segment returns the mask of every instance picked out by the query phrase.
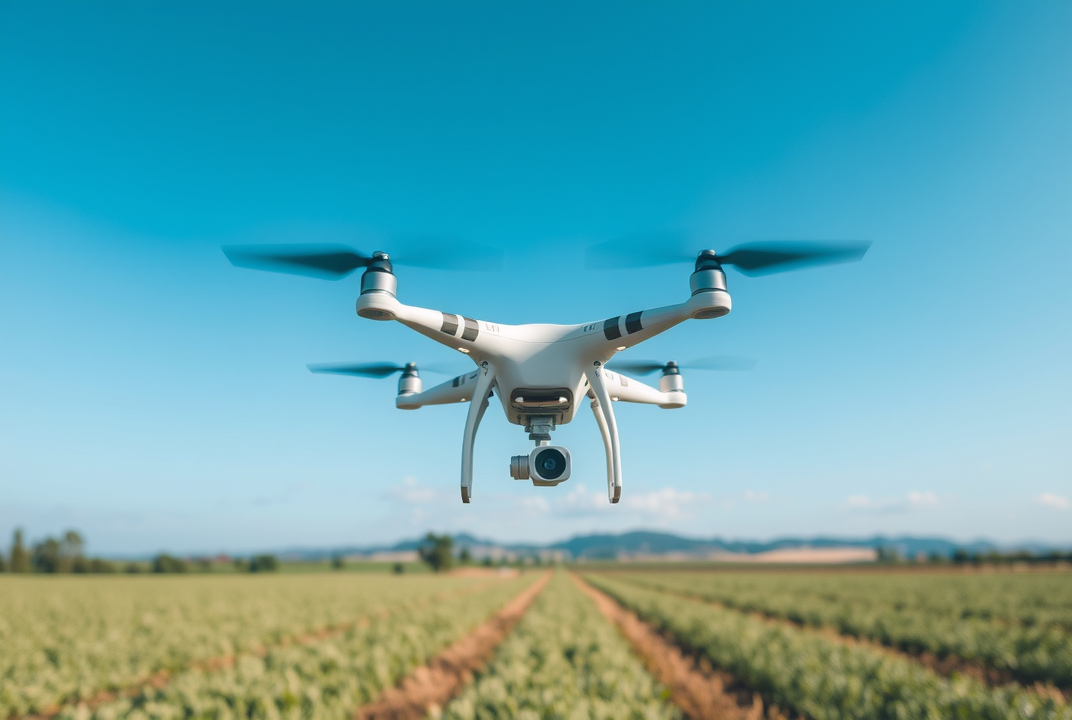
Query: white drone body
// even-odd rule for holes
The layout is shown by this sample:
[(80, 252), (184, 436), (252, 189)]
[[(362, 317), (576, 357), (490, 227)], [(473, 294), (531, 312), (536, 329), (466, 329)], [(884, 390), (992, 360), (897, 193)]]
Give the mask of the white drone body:
[[(674, 370), (663, 375), (658, 389), (604, 368), (615, 353), (630, 348), (688, 319), (718, 318), (730, 312), (731, 301), (722, 269), (715, 262), (692, 273), (692, 296), (684, 303), (577, 325), (530, 324), (504, 325), (403, 304), (396, 297), (397, 282), (386, 255), (378, 252), (362, 277), (362, 291), (357, 303), (357, 314), (368, 319), (399, 322), (444, 345), (468, 355), (479, 369), (424, 391), (415, 367), (403, 371), (395, 406), (410, 410), (429, 405), (465, 402), (470, 403), (463, 436), (461, 472), (461, 496), (464, 503), (471, 502), (473, 482), (473, 452), (476, 433), (493, 393), (498, 396), (508, 422), (526, 427), (538, 447), (548, 447), (551, 430), (572, 420), (582, 399), (589, 398), (606, 448), (608, 497), (611, 503), (618, 503), (622, 488), (621, 453), (612, 401), (647, 403), (668, 409), (684, 407), (687, 401), (681, 376)], [(541, 476), (536, 449), (528, 474), (519, 467), (527, 464), (514, 459), (515, 475), (530, 475), (536, 485), (554, 485), (568, 478), (569, 457), (566, 453), (560, 475), (556, 456), (547, 459), (557, 465)]]
[[(589, 400), (606, 449), (608, 501), (618, 503), (622, 490), (621, 450), (613, 406), (614, 401), (645, 403), (672, 410), (687, 405), (683, 382), (677, 363), (616, 363), (618, 369), (632, 368), (642, 373), (663, 370), (658, 389), (606, 367), (615, 355), (690, 319), (714, 319), (728, 314), (732, 306), (722, 265), (730, 265), (747, 274), (775, 272), (803, 265), (859, 260), (870, 243), (831, 245), (763, 242), (745, 244), (720, 255), (710, 250), (670, 257), (669, 262), (686, 261), (695, 264), (690, 279), (690, 296), (682, 303), (575, 325), (538, 324), (506, 325), (404, 304), (397, 299), (397, 281), (389, 255), (380, 251), (369, 256), (342, 246), (242, 246), (223, 249), (234, 265), (338, 279), (364, 267), (356, 313), (366, 319), (398, 322), (474, 360), (477, 370), (425, 390), (416, 365), (372, 364), (342, 366), (309, 366), (313, 371), (385, 377), (401, 371), (396, 407), (407, 410), (450, 403), (470, 403), (463, 433), (460, 486), (462, 503), (469, 503), (473, 494), (473, 456), (476, 433), (493, 396), (497, 396), (508, 422), (524, 427), (536, 446), (529, 456), (514, 456), (511, 461), (511, 476), (541, 486), (554, 486), (570, 478), (570, 451), (549, 445), (552, 430), (573, 420), (581, 401)], [(663, 242), (655, 253), (645, 246), (637, 249), (643, 262), (663, 265), (669, 255)], [(609, 252), (612, 262), (623, 251), (619, 242), (589, 247), (589, 262), (593, 252)], [(436, 249), (418, 255), (425, 258)], [(475, 252), (471, 244), (464, 251)]]

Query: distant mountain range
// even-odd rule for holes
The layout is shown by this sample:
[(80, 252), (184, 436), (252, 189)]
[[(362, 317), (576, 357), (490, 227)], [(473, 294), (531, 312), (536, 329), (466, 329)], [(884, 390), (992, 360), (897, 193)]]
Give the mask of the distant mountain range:
[[(864, 538), (802, 537), (785, 537), (766, 542), (682, 537), (671, 533), (648, 531), (634, 531), (617, 534), (601, 534), (579, 535), (566, 540), (545, 544), (501, 543), (463, 533), (453, 536), (456, 549), (467, 548), (475, 558), (513, 556), (519, 557), (556, 555), (571, 559), (597, 560), (636, 557), (665, 556), (707, 558), (720, 554), (756, 554), (779, 550), (806, 547), (820, 549), (843, 548), (881, 548), (894, 549), (904, 557), (935, 553), (948, 556), (959, 548), (973, 552), (985, 552), (993, 550), (1024, 550), (1039, 552), (1068, 548), (1042, 543), (1003, 545), (984, 540), (962, 543), (938, 537), (886, 536), (880, 535)], [(413, 538), (389, 545), (351, 546), (322, 549), (292, 548), (277, 551), (282, 558), (297, 560), (321, 560), (335, 555), (352, 556), (368, 556), (410, 552), (417, 550), (422, 538)]]

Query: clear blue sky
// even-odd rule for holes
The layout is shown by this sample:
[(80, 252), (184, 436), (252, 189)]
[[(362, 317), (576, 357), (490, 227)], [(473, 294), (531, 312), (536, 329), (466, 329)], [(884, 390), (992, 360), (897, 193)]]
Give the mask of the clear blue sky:
[[(4, 2), (0, 20), (0, 544), (20, 525), (33, 538), (77, 526), (97, 553), (239, 549), (394, 540), (433, 528), (517, 540), (549, 540), (580, 532), (646, 527), (736, 538), (885, 532), (1072, 543), (1072, 5), (1067, 2), (361, 2)], [(342, 240), (371, 251), (391, 232), (449, 232), (507, 250), (507, 271), (496, 275), (399, 270), (401, 300), (501, 322), (580, 322), (685, 299), (689, 268), (593, 273), (580, 268), (581, 247), (634, 231), (687, 229), (719, 249), (747, 239), (868, 239), (875, 243), (863, 263), (755, 279), (730, 274), (735, 311), (721, 320), (688, 323), (630, 352), (633, 357), (684, 360), (720, 352), (756, 357), (751, 373), (687, 374), (690, 405), (682, 411), (618, 405), (626, 475), (622, 505), (606, 505), (602, 442), (588, 412), (555, 434), (575, 457), (574, 479), (554, 490), (509, 480), (508, 459), (531, 446), (523, 432), (490, 412), (478, 439), (474, 504), (461, 506), (457, 486), (464, 406), (396, 411), (393, 383), (308, 374), (309, 361), (464, 361), (396, 324), (362, 321), (354, 313), (358, 276), (335, 283), (234, 269), (218, 249), (222, 243)]]

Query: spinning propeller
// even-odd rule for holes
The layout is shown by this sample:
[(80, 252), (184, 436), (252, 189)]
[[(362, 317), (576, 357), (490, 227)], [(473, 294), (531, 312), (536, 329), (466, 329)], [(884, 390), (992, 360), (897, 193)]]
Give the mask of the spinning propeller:
[[(223, 246), (223, 251), (232, 264), (237, 267), (293, 274), (325, 279), (338, 280), (377, 261), (388, 258), (369, 255), (344, 245), (332, 244), (274, 244), (270, 245), (239, 245)], [(400, 250), (399, 254), (390, 256), (390, 262), (415, 267), (451, 270), (474, 270), (489, 271), (502, 269), (504, 252), (496, 248), (451, 237), (413, 236), (393, 239), (389, 243)]]
[(622, 372), (639, 375), (647, 375), (657, 371), (670, 371), (676, 369), (687, 369), (729, 371), (744, 371), (754, 369), (757, 360), (738, 356), (710, 356), (681, 364), (671, 361), (666, 363), (654, 361), (613, 361), (607, 368), (616, 372)]
[[(410, 363), (403, 365), (392, 363), (323, 363), (321, 364), (311, 364), (307, 366), (311, 372), (318, 373), (348, 375), (382, 379), (409, 369), (418, 370), (416, 364)], [(447, 375), (455, 373), (448, 365), (442, 364), (422, 366), (421, 369), (438, 374)]]
[[(755, 276), (793, 270), (811, 266), (859, 261), (871, 246), (869, 241), (822, 242), (804, 241), (763, 241), (742, 244), (714, 257), (721, 265), (734, 267), (745, 275)], [(585, 255), (585, 266), (589, 269), (617, 269), (646, 267), (695, 261), (697, 257), (696, 247), (699, 243), (692, 241), (683, 233), (665, 232), (661, 233), (642, 233), (589, 246)]]

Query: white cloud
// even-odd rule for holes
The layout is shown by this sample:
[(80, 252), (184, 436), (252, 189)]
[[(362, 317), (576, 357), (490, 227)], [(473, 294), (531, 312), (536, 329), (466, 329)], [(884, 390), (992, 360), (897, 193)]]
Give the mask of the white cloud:
[(761, 492), (754, 492), (750, 490), (745, 490), (742, 495), (743, 501), (750, 502), (761, 503), (770, 500), (770, 493), (765, 491)]
[(387, 494), (388, 498), (396, 503), (406, 505), (425, 505), (440, 502), (444, 499), (442, 491), (433, 487), (427, 487), (419, 485), (415, 478), (407, 477), (403, 480), (402, 486), (394, 486), (389, 489)]
[(1035, 497), (1035, 502), (1053, 508), (1060, 510), (1067, 510), (1070, 506), (1070, 502), (1068, 498), (1048, 492), (1042, 493)]
[(657, 518), (668, 519), (675, 519), (692, 514), (688, 511), (698, 505), (709, 504), (715, 499), (706, 493), (698, 493), (690, 491), (683, 491), (672, 488), (664, 488), (650, 493), (635, 495), (627, 495), (622, 499), (626, 507)]
[(551, 507), (548, 502), (544, 497), (538, 496), (527, 496), (519, 499), (518, 504), (521, 509), (530, 515), (541, 515), (547, 513)]
[(611, 514), (620, 517), (624, 515), (652, 520), (668, 520), (691, 517), (693, 507), (714, 503), (715, 498), (706, 493), (666, 488), (646, 493), (624, 493), (619, 505), (611, 505), (602, 489), (591, 491), (583, 484), (579, 484), (563, 497), (554, 501), (551, 507), (556, 514), (566, 516), (588, 516)]
[(844, 510), (883, 514), (905, 513), (937, 506), (939, 502), (938, 496), (933, 492), (925, 492), (913, 491), (904, 496), (896, 498), (873, 499), (865, 495), (854, 495), (849, 497), (842, 506)]

